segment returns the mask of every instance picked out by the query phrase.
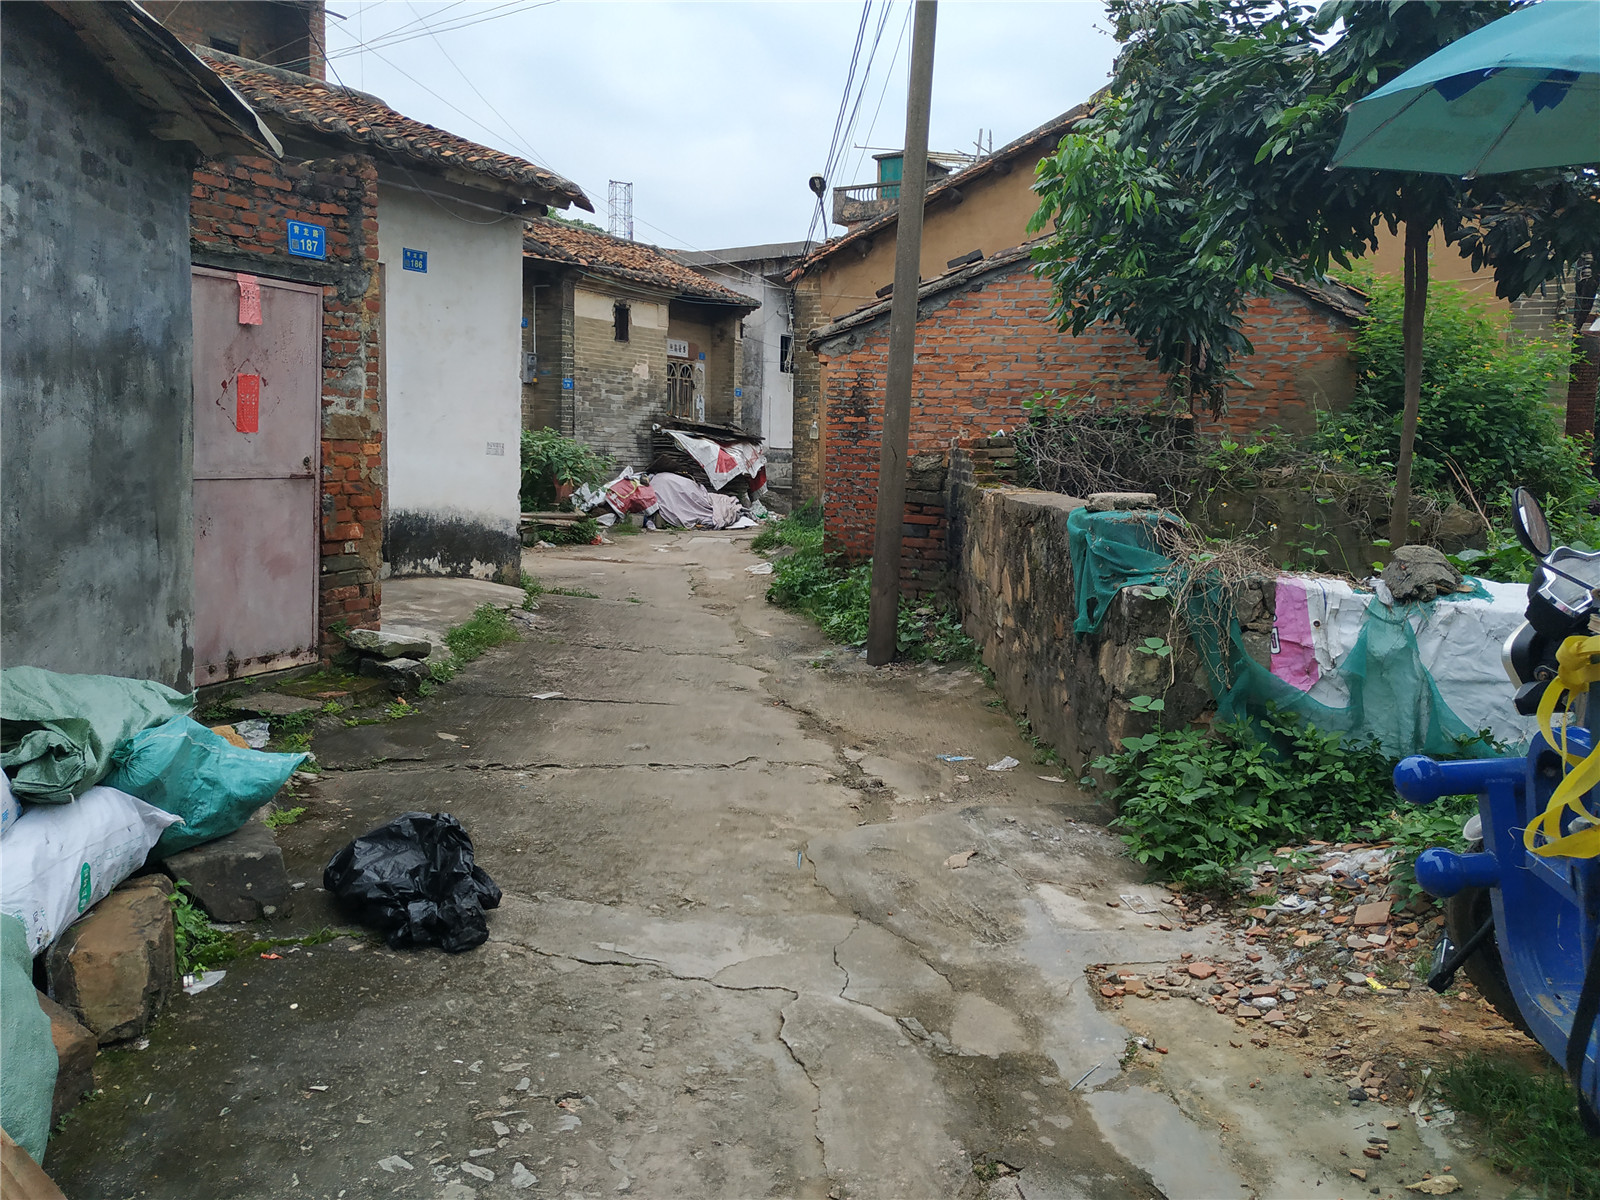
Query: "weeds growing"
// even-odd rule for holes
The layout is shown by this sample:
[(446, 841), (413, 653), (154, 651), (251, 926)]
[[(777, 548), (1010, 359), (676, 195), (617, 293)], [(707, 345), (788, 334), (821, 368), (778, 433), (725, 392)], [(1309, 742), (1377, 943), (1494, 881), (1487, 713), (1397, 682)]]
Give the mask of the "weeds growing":
[(1483, 1147), (1496, 1167), (1528, 1179), (1544, 1195), (1590, 1200), (1600, 1199), (1600, 1140), (1590, 1138), (1582, 1128), (1571, 1083), (1555, 1070), (1534, 1070), (1516, 1061), (1474, 1055), (1443, 1070), (1439, 1081), (1443, 1095), (1456, 1111), (1474, 1118), (1480, 1124)]
[(492, 648), (517, 639), (517, 634), (505, 612), (491, 604), (483, 604), (478, 607), (471, 618), (447, 631), (444, 640), (452, 658), (458, 666), (474, 661)]
[(179, 880), (169, 900), (173, 910), (177, 971), (180, 976), (212, 968), (234, 957), (237, 951), (234, 942), (226, 932), (213, 927), (205, 912), (180, 890), (188, 881)]
[(264, 817), (264, 823), (270, 828), (274, 830), (294, 825), (306, 810), (306, 806), (297, 806), (290, 808), (283, 808), (275, 805)]

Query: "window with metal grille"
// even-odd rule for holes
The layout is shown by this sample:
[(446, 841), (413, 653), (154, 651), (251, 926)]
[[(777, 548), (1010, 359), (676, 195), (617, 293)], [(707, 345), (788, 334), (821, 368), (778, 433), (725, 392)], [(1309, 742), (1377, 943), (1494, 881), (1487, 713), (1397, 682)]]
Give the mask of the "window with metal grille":
[(793, 373), (793, 336), (785, 334), (780, 336), (780, 360), (779, 367), (781, 373)]
[(694, 381), (692, 364), (687, 361), (668, 361), (667, 368), (667, 401), (670, 414), (677, 417), (691, 417), (694, 410)]
[(630, 338), (630, 312), (628, 303), (618, 302), (614, 304), (614, 340), (621, 342), (627, 342)]

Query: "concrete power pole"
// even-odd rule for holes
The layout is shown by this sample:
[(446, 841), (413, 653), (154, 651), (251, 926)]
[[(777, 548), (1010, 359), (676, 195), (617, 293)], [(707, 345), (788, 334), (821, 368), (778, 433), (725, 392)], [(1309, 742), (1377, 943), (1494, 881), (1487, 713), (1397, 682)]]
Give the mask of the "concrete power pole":
[(895, 658), (906, 482), (909, 417), (919, 285), (921, 237), (926, 188), (928, 132), (935, 42), (936, 0), (916, 0), (896, 243), (896, 261), (891, 306), (890, 341), (881, 443), (866, 660), (872, 665), (886, 664)]

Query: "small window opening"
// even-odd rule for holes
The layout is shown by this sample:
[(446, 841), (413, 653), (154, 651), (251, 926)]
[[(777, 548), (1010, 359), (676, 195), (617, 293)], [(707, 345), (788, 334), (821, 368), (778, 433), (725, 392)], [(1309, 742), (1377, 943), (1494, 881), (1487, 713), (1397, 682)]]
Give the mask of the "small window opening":
[(626, 342), (630, 340), (630, 312), (628, 304), (619, 302), (614, 305), (614, 340), (620, 342)]
[(241, 44), (239, 38), (232, 38), (216, 35), (209, 35), (209, 47), (218, 51), (236, 56), (240, 55)]
[(793, 338), (790, 334), (780, 335), (780, 373), (793, 373)]

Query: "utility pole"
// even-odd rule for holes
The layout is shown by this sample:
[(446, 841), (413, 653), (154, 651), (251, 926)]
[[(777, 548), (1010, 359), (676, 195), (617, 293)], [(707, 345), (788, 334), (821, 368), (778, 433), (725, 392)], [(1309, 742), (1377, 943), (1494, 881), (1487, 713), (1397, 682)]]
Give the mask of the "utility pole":
[(919, 285), (921, 237), (926, 190), (928, 133), (937, 5), (936, 0), (916, 0), (901, 187), (896, 238), (896, 261), (891, 305), (890, 342), (882, 428), (867, 647), (867, 663), (878, 666), (892, 661), (897, 651), (897, 625), (905, 498), (909, 417)]

